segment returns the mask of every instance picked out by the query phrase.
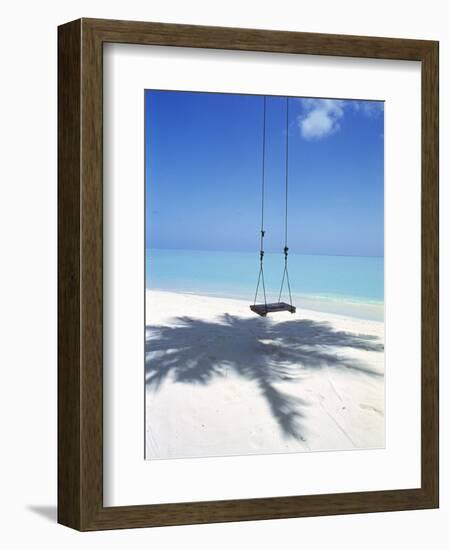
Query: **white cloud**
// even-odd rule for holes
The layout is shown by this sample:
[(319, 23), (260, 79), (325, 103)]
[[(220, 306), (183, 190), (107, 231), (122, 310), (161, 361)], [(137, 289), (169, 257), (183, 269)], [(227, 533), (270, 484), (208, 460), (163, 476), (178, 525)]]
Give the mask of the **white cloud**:
[(309, 140), (320, 139), (333, 134), (340, 129), (340, 121), (343, 119), (345, 110), (351, 108), (367, 117), (376, 117), (382, 113), (384, 109), (384, 103), (380, 101), (362, 101), (350, 100), (324, 99), (304, 98), (299, 100), (302, 106), (302, 114), (297, 117), (297, 122), (303, 138)]
[(344, 115), (344, 100), (320, 99), (300, 99), (304, 113), (298, 117), (297, 121), (302, 135), (306, 139), (319, 139), (332, 134), (339, 130), (340, 126), (339, 121)]
[(384, 112), (384, 102), (380, 101), (357, 101), (353, 103), (355, 103), (355, 107), (357, 107), (357, 110), (361, 110), (365, 115), (371, 117), (375, 117)]

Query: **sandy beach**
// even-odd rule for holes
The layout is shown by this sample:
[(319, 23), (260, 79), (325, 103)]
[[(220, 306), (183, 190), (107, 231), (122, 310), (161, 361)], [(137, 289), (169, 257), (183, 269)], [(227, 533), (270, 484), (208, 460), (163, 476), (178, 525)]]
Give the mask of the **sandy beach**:
[(301, 309), (294, 314), (284, 312), (262, 318), (251, 312), (246, 301), (161, 291), (147, 290), (146, 298), (146, 459), (154, 459), (382, 448), (385, 441), (384, 402), (384, 323)]

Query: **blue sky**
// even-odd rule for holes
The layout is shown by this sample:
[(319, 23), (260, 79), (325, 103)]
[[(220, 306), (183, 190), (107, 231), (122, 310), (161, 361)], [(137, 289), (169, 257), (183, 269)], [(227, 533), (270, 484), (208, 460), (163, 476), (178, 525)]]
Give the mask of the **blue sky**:
[[(146, 247), (153, 248), (212, 250), (254, 251), (259, 249), (263, 115), (263, 96), (161, 91), (146, 90), (146, 139)], [(384, 103), (346, 100), (289, 98), (289, 245), (291, 253), (368, 256), (382, 256), (384, 247)], [(266, 192), (265, 201), (266, 251), (280, 252), (284, 244), (285, 154), (286, 98), (266, 96)]]

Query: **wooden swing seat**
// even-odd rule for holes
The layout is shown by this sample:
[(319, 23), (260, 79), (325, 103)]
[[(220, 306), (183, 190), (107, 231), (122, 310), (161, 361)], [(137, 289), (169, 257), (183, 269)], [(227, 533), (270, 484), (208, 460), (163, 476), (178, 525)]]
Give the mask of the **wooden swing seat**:
[(291, 313), (296, 313), (296, 307), (284, 302), (277, 302), (279, 303), (260, 304), (250, 305), (250, 309), (254, 312), (263, 317), (264, 317), (269, 313), (273, 313), (283, 311), (288, 311)]

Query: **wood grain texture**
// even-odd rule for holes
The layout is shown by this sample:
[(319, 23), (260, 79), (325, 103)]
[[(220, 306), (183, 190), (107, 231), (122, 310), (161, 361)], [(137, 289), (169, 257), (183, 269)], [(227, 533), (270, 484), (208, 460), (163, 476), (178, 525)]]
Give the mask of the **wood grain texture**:
[(439, 52), (438, 43), (433, 43), (428, 49), (422, 63), (422, 194), (421, 198), (422, 260), (422, 313), (421, 341), (422, 345), (421, 392), (422, 398), (421, 421), (421, 467), (422, 487), (433, 502), (438, 506), (439, 496), (439, 184)]
[[(58, 108), (58, 277), (58, 522), (80, 530), (90, 530), (234, 521), (431, 508), (438, 506), (438, 142), (438, 43), (431, 41), (333, 35), (89, 19), (82, 19), (59, 27)], [(421, 61), (422, 65), (422, 448), (422, 484), (418, 489), (353, 493), (119, 507), (103, 507), (103, 436), (102, 347), (103, 307), (102, 122), (102, 50), (104, 42), (109, 42), (219, 49)]]
[(82, 411), (80, 399), (80, 269), (80, 192), (81, 172), (80, 125), (81, 102), (80, 92), (81, 76), (81, 21), (59, 28), (58, 37), (58, 522), (80, 528), (80, 512), (82, 505), (79, 480), (81, 449), (79, 438)]
[(103, 202), (102, 198), (103, 180), (102, 89), (102, 43), (82, 24), (82, 78), (81, 99), (82, 103), (81, 124), (82, 128), (81, 135), (82, 162), (81, 169), (81, 235), (82, 243), (80, 268), (82, 293), (81, 300), (81, 393), (84, 410), (81, 415), (81, 461), (80, 474), (84, 504), (81, 513), (82, 526), (89, 524), (103, 506), (103, 377), (103, 293)]

